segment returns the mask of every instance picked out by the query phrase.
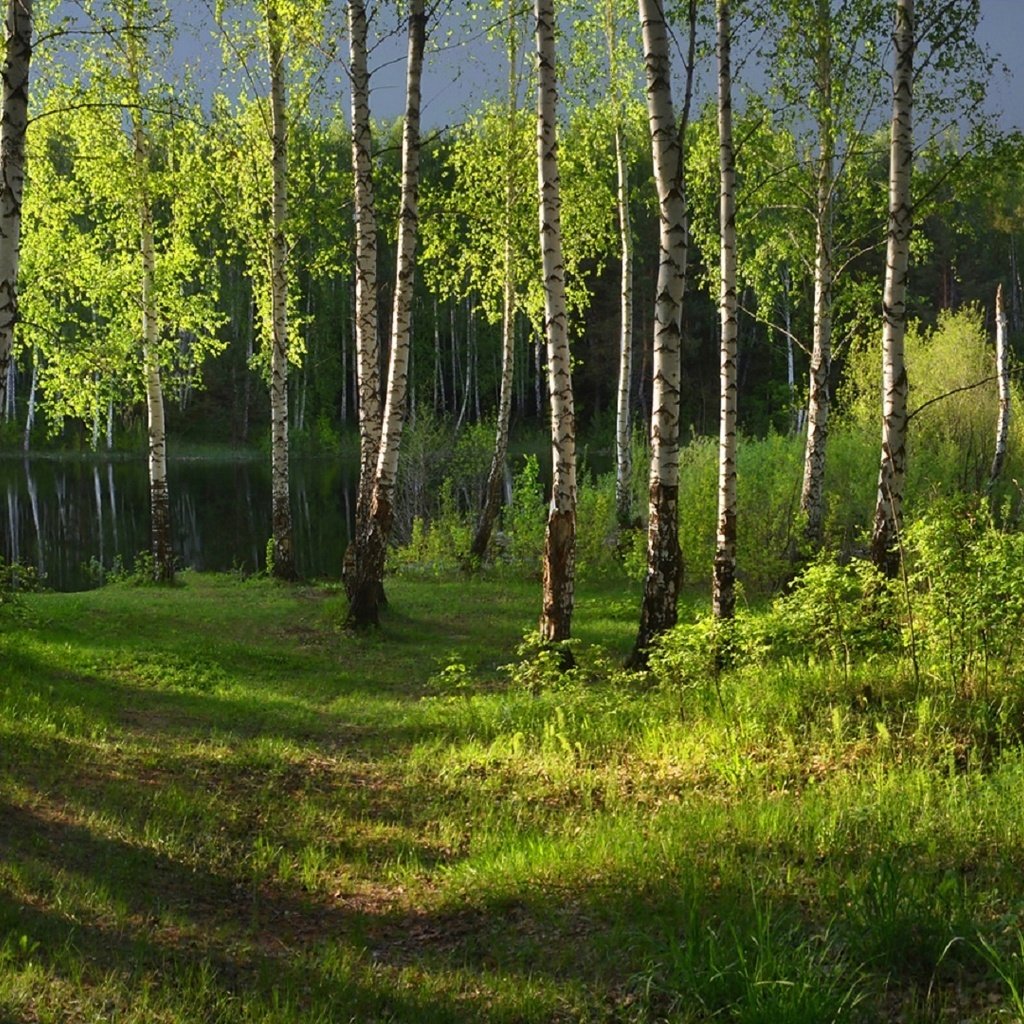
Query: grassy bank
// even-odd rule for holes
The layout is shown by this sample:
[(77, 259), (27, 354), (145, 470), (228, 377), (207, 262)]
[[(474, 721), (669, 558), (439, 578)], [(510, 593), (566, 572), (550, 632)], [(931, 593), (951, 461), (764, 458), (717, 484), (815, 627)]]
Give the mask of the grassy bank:
[(18, 617), (0, 611), (0, 1021), (700, 1021), (1021, 1020), (1021, 932), (1024, 915), (1024, 758), (1015, 740), (1022, 717), (1006, 693), (970, 694), (914, 677), (906, 662), (841, 665), (828, 659), (739, 667), (716, 679), (655, 683), (616, 670), (633, 637), (637, 600), (621, 583), (593, 584), (579, 596), (579, 673), (565, 680), (515, 650), (537, 613), (536, 582), (396, 579), (385, 626), (368, 637), (342, 632), (343, 599), (332, 589), (282, 589), (265, 581), (185, 574), (183, 586), (169, 590), (116, 585), (82, 595), (27, 594)]

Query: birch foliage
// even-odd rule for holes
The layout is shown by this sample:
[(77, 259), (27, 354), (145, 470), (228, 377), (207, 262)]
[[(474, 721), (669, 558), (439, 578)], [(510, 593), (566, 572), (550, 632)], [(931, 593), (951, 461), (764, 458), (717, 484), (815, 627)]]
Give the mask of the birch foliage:
[[(128, 403), (142, 399), (145, 385), (140, 358), (138, 175), (124, 110), (127, 82), (109, 49), (87, 53), (80, 80), (49, 91), (29, 135), (32, 186), (26, 191), (21, 343), (36, 348), (46, 357), (39, 384), (54, 428), (67, 416), (89, 422), (112, 401)], [(197, 385), (203, 360), (223, 348), (216, 332), (224, 319), (217, 309), (218, 279), (211, 257), (214, 233), (209, 202), (209, 152), (197, 113), (157, 80), (161, 76), (153, 68), (143, 77), (145, 129), (151, 154), (144, 174), (154, 212), (155, 258), (153, 302), (160, 329), (155, 355), (170, 380)]]

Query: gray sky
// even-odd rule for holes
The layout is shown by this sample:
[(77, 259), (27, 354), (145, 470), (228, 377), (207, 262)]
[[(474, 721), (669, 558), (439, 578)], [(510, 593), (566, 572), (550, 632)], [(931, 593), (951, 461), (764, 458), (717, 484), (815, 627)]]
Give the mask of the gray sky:
[[(423, 123), (427, 129), (461, 121), (465, 111), (476, 107), (484, 97), (502, 94), (505, 77), (502, 58), (486, 39), (480, 22), (467, 26), (464, 17), (450, 17), (446, 26), (452, 30), (451, 43), (440, 42), (441, 52), (431, 55), (423, 80)], [(1024, 0), (981, 0), (982, 20), (979, 39), (1009, 68), (1009, 76), (999, 73), (990, 81), (988, 110), (998, 115), (1001, 127), (1024, 129)], [(404, 64), (405, 40), (401, 32), (379, 44), (370, 58), (373, 68), (371, 107), (374, 118), (389, 119), (401, 115), (404, 99)], [(217, 58), (211, 59), (208, 6), (213, 0), (171, 0), (183, 26), (190, 22), (190, 13), (199, 11), (200, 39), (185, 32), (178, 38), (186, 60), (205, 50), (206, 55), (202, 60), (208, 81), (216, 75)], [(347, 87), (342, 86), (338, 94), (348, 109)], [(451, 0), (450, 9), (459, 12), (462, 7), (458, 0)], [(441, 34), (435, 31), (433, 42), (438, 43)]]
[[(471, 36), (465, 45), (453, 46), (434, 58), (426, 70), (423, 83), (423, 123), (432, 127), (461, 120), (462, 111), (477, 104), (484, 97), (504, 88), (504, 73), (501, 60), (485, 41)], [(978, 38), (1009, 68), (1009, 76), (998, 73), (990, 82), (988, 110), (998, 115), (1001, 127), (1024, 129), (1024, 0), (981, 0), (982, 21)], [(372, 108), (375, 117), (390, 118), (401, 114), (404, 92), (404, 40), (397, 38), (381, 47), (377, 57), (391, 63), (376, 74)]]
[(982, 22), (979, 34), (980, 41), (988, 45), (994, 54), (999, 55), (1010, 70), (1012, 77), (1008, 79), (998, 74), (989, 85), (989, 109), (1000, 115), (1000, 122), (1004, 128), (1024, 128), (1024, 0), (981, 0)]

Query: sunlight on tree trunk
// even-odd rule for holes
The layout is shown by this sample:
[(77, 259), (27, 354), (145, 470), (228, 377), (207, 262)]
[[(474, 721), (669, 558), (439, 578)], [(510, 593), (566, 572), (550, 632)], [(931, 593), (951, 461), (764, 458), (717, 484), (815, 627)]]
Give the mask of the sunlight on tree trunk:
[(400, 203), (396, 282), (393, 311), (388, 381), (383, 418), (383, 427), (368, 519), (357, 542), (358, 555), (350, 599), (348, 623), (358, 626), (376, 625), (379, 621), (386, 554), (394, 516), (393, 506), (401, 438), (406, 412), (415, 258), (418, 233), (418, 192), (419, 186), (421, 81), (426, 32), (425, 0), (412, 0), (408, 21), (408, 51), (406, 107), (403, 129), (401, 198)]
[(652, 393), (650, 486), (647, 561), (639, 629), (630, 664), (644, 665), (652, 638), (676, 624), (678, 595), (684, 570), (678, 537), (680, 340), (680, 323), (685, 280), (688, 238), (682, 164), (682, 135), (675, 122), (671, 92), (671, 74), (667, 29), (661, 0), (639, 0), (646, 72), (648, 117), (660, 214), (659, 261), (655, 309)]
[(824, 485), (829, 407), (829, 381), (831, 368), (832, 291), (834, 274), (832, 252), (833, 248), (832, 199), (834, 180), (835, 129), (833, 120), (831, 55), (833, 46), (829, 0), (818, 0), (815, 28), (818, 36), (814, 58), (815, 84), (821, 99), (815, 104), (819, 150), (816, 188), (813, 332), (807, 412), (807, 433), (800, 509), (806, 518), (805, 537), (815, 548), (823, 542), (825, 511)]
[(995, 449), (989, 476), (989, 490), (993, 487), (1001, 474), (1006, 460), (1011, 410), (1011, 390), (1009, 368), (1009, 350), (1007, 336), (1008, 320), (1004, 305), (1002, 284), (998, 284), (996, 296), (996, 372), (998, 380), (999, 403), (996, 434)]
[(910, 184), (913, 155), (912, 114), (914, 50), (913, 0), (898, 0), (894, 34), (895, 60), (890, 150), (888, 235), (883, 313), (882, 356), (883, 360), (882, 437), (880, 468), (871, 549), (873, 563), (890, 578), (898, 575), (900, 561), (899, 544), (902, 520), (906, 462), (906, 440), (908, 416), (908, 383), (904, 360), (904, 341), (906, 326), (906, 298), (912, 216)]
[(538, 69), (538, 101), (537, 139), (540, 243), (543, 272), (553, 466), (552, 493), (546, 528), (543, 561), (543, 607), (538, 628), (544, 641), (551, 643), (569, 639), (574, 602), (576, 527), (576, 488), (575, 419), (567, 325), (561, 229), (560, 190), (557, 153), (555, 20), (553, 0), (535, 0)]
[(372, 142), (369, 101), (369, 75), (367, 63), (367, 17), (364, 0), (350, 0), (348, 7), (352, 134), (351, 142), (354, 190), (355, 247), (355, 336), (360, 444), (360, 468), (356, 507), (354, 539), (348, 548), (344, 581), (351, 601), (353, 581), (359, 576), (358, 563), (360, 559), (359, 538), (366, 533), (382, 428), (380, 358), (378, 331), (377, 230), (372, 161)]

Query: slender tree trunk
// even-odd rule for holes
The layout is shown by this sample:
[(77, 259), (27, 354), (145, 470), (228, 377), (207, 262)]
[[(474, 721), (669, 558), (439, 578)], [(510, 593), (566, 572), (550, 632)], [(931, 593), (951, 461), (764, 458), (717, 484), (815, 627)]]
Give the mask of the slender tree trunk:
[(12, 358), (8, 359), (7, 371), (5, 376), (6, 390), (6, 401), (0, 409), (0, 418), (13, 421), (15, 417), (16, 397), (16, 361)]
[(456, 431), (460, 430), (467, 415), (471, 400), (472, 384), (472, 360), (471, 356), (472, 346), (472, 327), (469, 298), (463, 300), (466, 311), (465, 354), (465, 364), (464, 383), (462, 401), (456, 424)]
[(914, 30), (913, 0), (898, 0), (894, 34), (895, 58), (890, 153), (888, 234), (883, 314), (882, 356), (883, 360), (882, 431), (880, 469), (871, 547), (872, 559), (876, 566), (890, 577), (897, 575), (900, 563), (899, 548), (906, 466), (906, 440), (908, 417), (908, 383), (904, 360), (904, 340), (906, 324), (906, 295), (912, 216), (910, 183), (913, 154), (912, 127), (912, 106)]
[(0, 410), (6, 410), (9, 374), (18, 309), (17, 293), (20, 246), (22, 199), (25, 171), (25, 136), (28, 120), (27, 110), (30, 60), (32, 49), (32, 0), (7, 0), (4, 26), (5, 52), (0, 76), (2, 80), (0, 107)]
[(678, 539), (680, 338), (680, 321), (685, 282), (688, 237), (685, 196), (683, 187), (681, 133), (674, 121), (668, 39), (662, 0), (638, 0), (646, 69), (648, 115), (655, 177), (659, 201), (659, 263), (654, 321), (651, 410), (651, 456), (647, 564), (638, 635), (630, 662), (635, 665), (645, 664), (650, 641), (676, 623), (678, 595), (683, 575), (683, 562)]
[(425, 0), (410, 0), (406, 108), (403, 130), (401, 200), (388, 381), (381, 439), (368, 518), (358, 545), (359, 553), (350, 599), (348, 622), (356, 626), (376, 625), (379, 621), (386, 553), (394, 516), (393, 504), (400, 444), (406, 409), (416, 243), (418, 236), (418, 198), (420, 143), (419, 128), (421, 96), (420, 88), (426, 32)]
[(720, 193), (720, 424), (717, 540), (713, 574), (713, 612), (717, 619), (730, 619), (734, 616), (735, 596), (737, 493), (737, 355), (738, 343), (735, 202), (735, 166), (732, 131), (731, 92), (731, 37), (729, 0), (717, 0), (718, 62), (718, 102)]
[(994, 457), (990, 468), (989, 489), (993, 488), (1003, 469), (1006, 459), (1011, 410), (1011, 393), (1009, 369), (1007, 331), (1008, 322), (1003, 300), (1003, 291), (1001, 283), (997, 288), (996, 299), (996, 366), (998, 381), (999, 402)]
[(614, 135), (617, 175), (617, 200), (620, 240), (620, 339), (616, 418), (616, 520), (621, 531), (632, 527), (631, 396), (633, 313), (633, 243), (628, 194), (628, 171), (621, 125), (616, 123)]
[(574, 598), (576, 511), (575, 416), (570, 366), (560, 214), (560, 189), (557, 152), (556, 121), (557, 97), (554, 0), (535, 0), (536, 40), (538, 59), (537, 115), (537, 141), (540, 243), (544, 289), (553, 470), (552, 493), (546, 528), (543, 561), (543, 606), (539, 624), (541, 638), (551, 644), (570, 637)]
[(136, 161), (142, 169), (143, 183), (140, 194), (140, 207), (142, 275), (142, 319), (143, 357), (148, 419), (148, 455), (151, 519), (151, 551), (154, 561), (153, 571), (156, 581), (167, 582), (173, 580), (174, 568), (170, 532), (170, 509), (167, 477), (166, 432), (161, 371), (158, 355), (159, 327), (153, 296), (155, 265), (152, 211), (145, 182), (145, 167), (149, 160), (140, 124), (136, 130)]
[(136, 34), (129, 34), (129, 60), (137, 102), (130, 114), (136, 178), (140, 237), (142, 350), (148, 421), (148, 457), (151, 521), (151, 549), (154, 579), (158, 582), (171, 582), (174, 576), (174, 563), (171, 543), (170, 508), (167, 478), (166, 435), (164, 403), (158, 347), (160, 330), (155, 299), (155, 258), (154, 225), (149, 176), (149, 148), (142, 117), (140, 84), (141, 64), (138, 48), (141, 44)]
[(1011, 283), (1010, 309), (1011, 313), (1011, 323), (1014, 331), (1019, 332), (1024, 326), (1024, 297), (1022, 297), (1022, 289), (1016, 249), (1015, 236), (1011, 232), (1010, 237)]
[(32, 352), (32, 367), (23, 440), (23, 452), (29, 452), (31, 445), (31, 437), (34, 426), (36, 406), (37, 387), (38, 381), (39, 353), (38, 348), (34, 346)]
[(504, 279), (500, 384), (495, 442), (484, 497), (484, 501), (470, 549), (471, 556), (480, 560), (484, 558), (502, 502), (505, 465), (507, 455), (512, 397), (515, 348), (514, 326), (516, 303), (512, 241), (512, 212), (515, 200), (514, 164), (515, 126), (517, 109), (516, 70), (518, 55), (517, 36), (511, 2), (506, 2), (507, 31), (506, 50), (508, 65), (506, 106), (507, 122), (506, 127), (505, 184)]
[(492, 531), (502, 503), (505, 461), (507, 456), (513, 380), (515, 298), (511, 269), (511, 241), (506, 237), (505, 249), (506, 261), (506, 275), (503, 300), (501, 381), (495, 443), (484, 496), (484, 501), (470, 550), (471, 556), (482, 560), (486, 554)]
[(791, 279), (788, 267), (784, 266), (781, 272), (781, 279), (784, 290), (782, 296), (782, 313), (786, 344), (787, 390), (792, 411), (791, 420), (791, 432), (796, 435), (802, 430), (804, 419), (804, 409), (797, 404), (795, 365), (795, 349), (792, 331), (792, 304), (790, 296)]
[(814, 278), (814, 314), (803, 482), (801, 492), (801, 510), (805, 517), (805, 537), (815, 547), (820, 546), (824, 537), (825, 502), (824, 486), (831, 363), (832, 292), (834, 272), (832, 258), (832, 197), (835, 141), (832, 116), (831, 19), (829, 0), (818, 0), (817, 24), (820, 32), (816, 52), (816, 85), (821, 97), (817, 105), (819, 146), (815, 214), (816, 244)]
[(355, 247), (356, 296), (355, 301), (355, 334), (360, 444), (360, 469), (354, 537), (346, 555), (345, 585), (351, 601), (356, 578), (362, 574), (358, 564), (363, 556), (359, 540), (367, 535), (370, 507), (382, 431), (380, 392), (380, 349), (378, 331), (377, 226), (372, 165), (372, 143), (369, 101), (369, 73), (367, 63), (367, 18), (364, 0), (349, 0), (348, 9), (350, 50), (352, 139), (352, 163), (354, 171)]
[(273, 576), (289, 581), (295, 578), (295, 572), (289, 478), (288, 409), (288, 338), (287, 309), (288, 275), (285, 224), (287, 213), (287, 131), (283, 42), (284, 31), (276, 4), (270, 2), (267, 9), (268, 49), (271, 93), (272, 169), (272, 232), (270, 258), (270, 277), (272, 312), (271, 383), (272, 477), (272, 506)]
[[(343, 315), (340, 322), (344, 325), (341, 332), (341, 382), (340, 405), (340, 419), (343, 429), (348, 421), (349, 367), (349, 357), (350, 339), (348, 331), (349, 322), (347, 315)], [(342, 308), (345, 309), (346, 303), (347, 289), (343, 287), (341, 291), (342, 299)], [(336, 289), (336, 281), (332, 280), (332, 295)]]
[(434, 351), (433, 396), (433, 410), (436, 416), (442, 413), (447, 409), (444, 394), (444, 380), (443, 357), (441, 345), (438, 303), (435, 295), (433, 302), (433, 329)]

